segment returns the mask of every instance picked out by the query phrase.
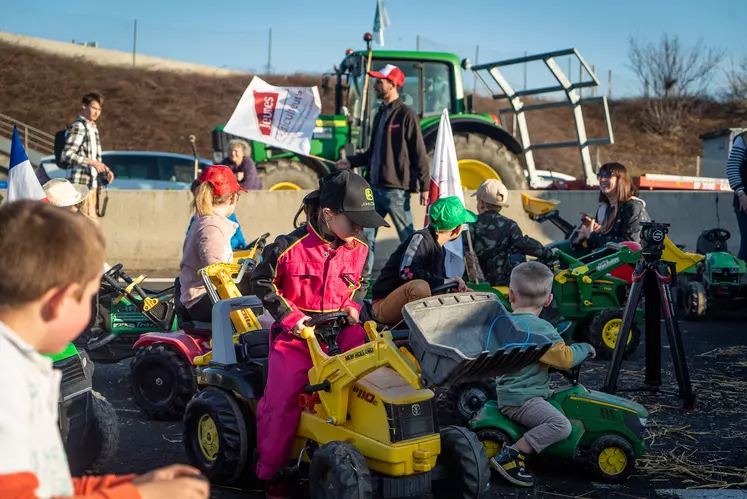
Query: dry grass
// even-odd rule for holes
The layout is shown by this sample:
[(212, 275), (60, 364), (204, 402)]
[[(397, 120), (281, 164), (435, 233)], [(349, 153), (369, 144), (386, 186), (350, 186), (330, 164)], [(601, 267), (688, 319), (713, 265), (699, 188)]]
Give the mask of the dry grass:
[[(188, 135), (196, 134), (199, 154), (209, 157), (211, 152), (211, 130), (228, 119), (252, 76), (216, 76), (95, 66), (80, 60), (63, 58), (0, 42), (0, 113), (6, 114), (50, 133), (61, 129), (74, 119), (80, 108), (80, 97), (89, 90), (99, 90), (105, 97), (104, 111), (100, 123), (104, 145), (108, 149), (145, 149), (190, 153)], [(729, 107), (705, 102), (700, 111), (683, 124), (682, 132), (672, 140), (664, 140), (641, 132), (638, 120), (641, 103), (634, 100), (613, 101), (610, 106), (616, 144), (601, 149), (600, 160), (620, 160), (634, 172), (663, 171), (670, 173), (694, 174), (695, 156), (700, 154), (699, 133), (740, 124), (747, 116), (738, 116)], [(572, 117), (567, 108), (529, 114), (530, 131), (534, 143), (572, 139), (574, 132)], [(551, 151), (540, 151), (535, 155), (538, 167), (581, 176), (578, 152), (570, 148)], [(318, 75), (266, 76), (271, 83), (304, 86), (321, 85)], [(601, 108), (592, 107), (585, 111), (589, 138), (603, 136), (605, 132)], [(491, 99), (477, 97), (474, 104), (479, 112), (497, 112), (504, 104)], [(323, 99), (323, 113), (333, 113), (332, 93)]]

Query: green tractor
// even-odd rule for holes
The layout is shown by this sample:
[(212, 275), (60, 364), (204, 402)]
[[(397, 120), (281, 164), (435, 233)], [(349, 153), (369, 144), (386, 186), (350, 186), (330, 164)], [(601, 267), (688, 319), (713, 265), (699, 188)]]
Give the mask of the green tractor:
[(101, 471), (117, 451), (119, 439), (119, 432), (117, 415), (110, 402), (97, 392), (93, 391), (92, 383), (94, 366), (85, 351), (77, 349), (71, 342), (61, 353), (47, 355), (53, 362), (54, 368), (62, 371), (59, 406), (59, 427), (72, 475), (80, 475), (87, 471)]
[(729, 231), (721, 228), (713, 228), (702, 232), (698, 239), (696, 251), (705, 257), (696, 265), (689, 268), (678, 276), (678, 300), (684, 310), (685, 317), (692, 320), (704, 317), (709, 309), (739, 308), (735, 303), (743, 301), (747, 294), (747, 270), (744, 262), (728, 252), (727, 242), (730, 237)]
[[(329, 161), (334, 161), (367, 148), (371, 133), (370, 127), (379, 105), (366, 70), (377, 71), (389, 63), (398, 66), (407, 77), (399, 95), (403, 102), (419, 114), (425, 144), (431, 158), (434, 151), (440, 116), (445, 108), (449, 110), (462, 184), (466, 190), (476, 190), (483, 180), (499, 178), (510, 190), (547, 187), (535, 169), (533, 149), (576, 146), (580, 148), (586, 182), (595, 182), (588, 145), (612, 144), (613, 140), (606, 97), (578, 98), (577, 89), (598, 86), (596, 76), (574, 48), (472, 67), (468, 59), (461, 60), (451, 53), (407, 51), (372, 51), (370, 34), (366, 34), (367, 50), (348, 50), (346, 56), (333, 74), (323, 76), (322, 90), (327, 95), (334, 77), (334, 116), (319, 116), (311, 145), (310, 154)], [(307, 190), (317, 188), (318, 178), (330, 172), (330, 165), (320, 160), (252, 142), (252, 158), (257, 166), (265, 188), (271, 190)], [(524, 112), (551, 107), (572, 107), (578, 142), (531, 144)], [(501, 110), (514, 113), (516, 128), (520, 141), (502, 125), (499, 115), (473, 112), (472, 95), (465, 92), (462, 70), (472, 70), (494, 99), (507, 99), (511, 107)], [(558, 86), (515, 91), (498, 69), (541, 60), (558, 82)], [(602, 103), (607, 124), (608, 138), (587, 138), (581, 105), (589, 102)], [(556, 57), (576, 57), (591, 79), (573, 84), (560, 68)], [(212, 142), (214, 161), (221, 161), (226, 154), (229, 141), (235, 137), (224, 132), (222, 124), (213, 130)], [(566, 100), (529, 105), (522, 102), (520, 97), (535, 96), (554, 92), (565, 92)]]

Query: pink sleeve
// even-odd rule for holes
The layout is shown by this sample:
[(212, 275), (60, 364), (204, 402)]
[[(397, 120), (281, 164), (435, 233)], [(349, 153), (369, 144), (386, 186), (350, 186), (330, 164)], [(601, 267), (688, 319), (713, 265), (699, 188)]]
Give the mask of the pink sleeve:
[(225, 262), (225, 256), (227, 245), (226, 239), (221, 229), (215, 225), (205, 225), (199, 229), (197, 236), (198, 253), (202, 268), (212, 264)]

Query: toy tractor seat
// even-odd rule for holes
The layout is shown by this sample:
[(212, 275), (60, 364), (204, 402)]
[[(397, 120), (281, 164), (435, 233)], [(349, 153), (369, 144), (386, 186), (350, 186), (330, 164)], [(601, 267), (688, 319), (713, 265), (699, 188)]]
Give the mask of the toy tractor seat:
[(245, 361), (248, 360), (262, 360), (268, 358), (269, 354), (271, 338), (271, 331), (268, 329), (261, 329), (242, 334), (239, 337), (238, 346)]
[(728, 247), (727, 242), (730, 238), (730, 233), (728, 230), (720, 228), (714, 228), (705, 230), (698, 236), (696, 247), (696, 252), (703, 255), (714, 252), (728, 252)]
[(447, 387), (459, 384), (479, 381), (517, 371), (539, 360), (551, 346), (551, 342), (545, 337), (520, 330), (496, 295), (489, 292), (473, 292), (452, 294), (422, 299), (404, 306), (403, 315), (410, 329), (410, 347), (421, 369), (421, 375), (425, 385)]

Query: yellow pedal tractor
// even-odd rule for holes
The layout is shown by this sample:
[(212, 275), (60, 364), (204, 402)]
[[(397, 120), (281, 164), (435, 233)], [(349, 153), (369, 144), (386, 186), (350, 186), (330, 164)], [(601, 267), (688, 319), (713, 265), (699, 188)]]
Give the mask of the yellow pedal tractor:
[[(402, 312), (410, 329), (410, 355), (398, 350), (389, 331), (379, 332), (372, 321), (364, 324), (369, 342), (343, 353), (337, 346), (336, 338), (346, 323), (346, 313), (338, 312), (317, 315), (300, 334), (309, 345), (313, 366), (309, 371), (309, 383), (298, 401), (303, 409), (285, 476), (307, 475), (311, 499), (351, 498), (348, 491), (354, 490), (358, 499), (418, 496), (433, 493), (437, 498), (483, 498), (489, 486), (489, 466), (486, 454), (475, 434), (461, 426), (438, 427), (434, 392), (428, 387), (467, 382), (516, 371), (538, 360), (551, 346), (546, 338), (519, 331), (496, 296), (491, 293), (462, 293), (423, 299), (406, 305)], [(230, 312), (260, 304), (255, 296), (220, 301), (213, 308), (213, 358), (207, 367), (198, 369), (198, 391), (188, 405), (184, 417), (184, 442), (189, 462), (199, 468), (213, 483), (235, 484), (251, 478), (256, 444), (255, 410), (264, 390), (270, 336), (266, 329), (241, 335), (238, 344), (231, 342)], [(327, 344), (329, 354), (325, 354), (320, 343)]]
[[(183, 307), (179, 301), (179, 287), (177, 283), (175, 294), (176, 312), (179, 319), (178, 330), (172, 332), (144, 333), (133, 346), (136, 351), (130, 370), (130, 383), (134, 400), (143, 413), (154, 419), (169, 419), (180, 415), (196, 390), (194, 367), (208, 364), (212, 354), (212, 324), (185, 319)], [(256, 265), (256, 260), (246, 257), (239, 263), (227, 264), (217, 263), (200, 270), (200, 274), (213, 305), (222, 299), (242, 297), (237, 285), (244, 279), (248, 279)], [(232, 326), (238, 334), (261, 329), (254, 310), (236, 310), (231, 316)]]

